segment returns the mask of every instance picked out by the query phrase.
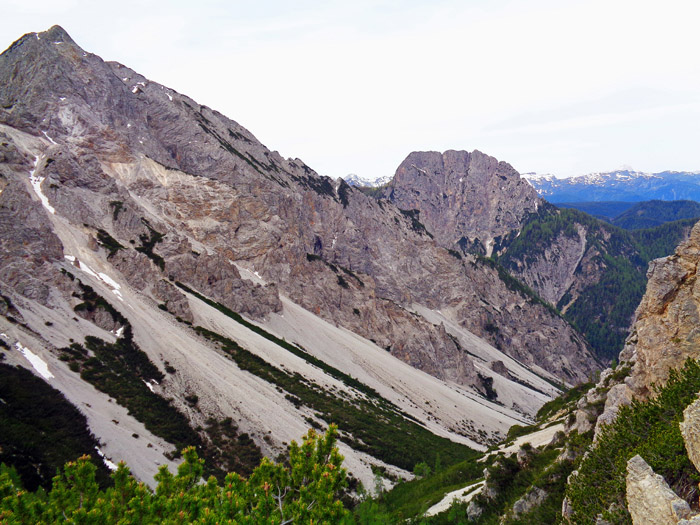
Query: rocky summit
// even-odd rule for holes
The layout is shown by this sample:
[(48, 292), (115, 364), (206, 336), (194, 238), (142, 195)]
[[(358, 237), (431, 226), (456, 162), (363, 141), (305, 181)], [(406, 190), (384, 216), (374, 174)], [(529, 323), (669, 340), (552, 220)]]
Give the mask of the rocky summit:
[(544, 202), (535, 191), (510, 165), (477, 151), (447, 151), (441, 154), (437, 152), (413, 152), (402, 162), (383, 194), (401, 209), (410, 210), (419, 210), (421, 220), (443, 246), (461, 248), (491, 256), (506, 236), (520, 229), (528, 215), (537, 211)]
[[(7, 362), (35, 370), (87, 415), (87, 423), (113, 459), (126, 459), (137, 476), (147, 480), (174, 444), (198, 438), (214, 458), (224, 457), (216, 429), (231, 423), (265, 455), (275, 455), (309, 426), (324, 426), (341, 418), (342, 448), (352, 473), (369, 484), (372, 465), (381, 465), (404, 478), (420, 456), (387, 451), (387, 441), (358, 425), (344, 400), (350, 399), (365, 412), (380, 411), (376, 425), (389, 425), (389, 412), (427, 439), (479, 448), (502, 437), (509, 426), (530, 421), (537, 409), (559, 391), (553, 384), (577, 384), (600, 368), (585, 341), (566, 321), (480, 256), (444, 248), (431, 212), (413, 213), (423, 185), (437, 185), (456, 210), (450, 224), (461, 225), (466, 243), (480, 243), (486, 252), (541, 202), (509, 166), (480, 153), (411, 154), (398, 170), (387, 199), (372, 199), (343, 181), (320, 176), (300, 159), (286, 159), (262, 145), (249, 131), (221, 114), (116, 62), (108, 62), (80, 48), (61, 27), (23, 36), (0, 56), (0, 326)], [(178, 439), (139, 418), (133, 399), (143, 394), (167, 401), (195, 433)], [(133, 396), (106, 379), (109, 370), (123, 378), (132, 373)], [(468, 216), (458, 210), (467, 199), (480, 203)], [(117, 350), (133, 356), (117, 362), (109, 361)], [(131, 434), (141, 436), (140, 446), (133, 447)]]

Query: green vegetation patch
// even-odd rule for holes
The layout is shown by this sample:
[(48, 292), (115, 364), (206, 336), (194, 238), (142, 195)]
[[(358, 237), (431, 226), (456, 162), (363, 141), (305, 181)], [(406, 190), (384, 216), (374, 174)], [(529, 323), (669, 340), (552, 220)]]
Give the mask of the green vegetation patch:
[(611, 222), (615, 225), (619, 227), (631, 230), (649, 228), (653, 228), (664, 223), (676, 221), (684, 219), (691, 219), (695, 222), (700, 215), (700, 203), (688, 200), (668, 201), (653, 200), (637, 203), (627, 210), (615, 217)]
[(578, 467), (578, 475), (572, 478), (566, 492), (572, 511), (571, 523), (595, 523), (598, 515), (612, 524), (631, 524), (631, 518), (627, 510), (625, 495), (627, 460), (638, 454), (660, 475), (664, 478), (678, 495), (687, 500), (696, 499), (698, 483), (700, 476), (688, 458), (678, 424), (683, 418), (683, 410), (696, 399), (700, 388), (700, 365), (695, 361), (689, 359), (680, 371), (672, 371), (665, 386), (656, 390), (656, 397), (647, 401), (634, 401), (631, 405), (621, 407), (614, 423), (604, 427), (597, 442)]
[(68, 362), (72, 369), (80, 373), (81, 378), (115, 399), (117, 403), (127, 408), (132, 416), (143, 423), (150, 432), (181, 448), (191, 445), (201, 446), (201, 439), (189, 426), (188, 420), (169, 402), (151, 391), (145, 383), (155, 380), (159, 382), (163, 380), (163, 375), (150, 361), (134, 342), (131, 327), (127, 324), (123, 336), (114, 343), (108, 343), (96, 337), (86, 336), (84, 346), (76, 343), (62, 349), (62, 359)]
[[(480, 493), (473, 500), (483, 511), (473, 523), (495, 525), (502, 523), (530, 523), (535, 524), (556, 523), (560, 515), (562, 498), (568, 474), (574, 469), (571, 461), (555, 462), (561, 450), (549, 447), (542, 450), (530, 449), (528, 459), (524, 464), (519, 463), (515, 454), (508, 457), (499, 457), (488, 469), (488, 485), (495, 495), (491, 499)], [(505, 515), (515, 502), (525, 495), (533, 487), (539, 487), (548, 493), (546, 501), (538, 507), (536, 519), (529, 519), (523, 516), (519, 519), (508, 518), (501, 522), (501, 516)], [(427, 520), (426, 523), (434, 524), (451, 523), (461, 523), (450, 518), (449, 512), (432, 520)], [(466, 505), (461, 505), (462, 510), (466, 511)], [(452, 516), (459, 515), (453, 512)]]
[(567, 292), (556, 306), (559, 311), (567, 307), (564, 316), (586, 338), (598, 357), (607, 362), (616, 358), (622, 348), (635, 311), (645, 291), (647, 266), (650, 260), (673, 253), (676, 246), (687, 234), (696, 219), (690, 219), (668, 223), (653, 229), (629, 231), (613, 226), (575, 209), (558, 209), (547, 205), (536, 214), (532, 214), (518, 236), (510, 239), (504, 244), (505, 252), (497, 261), (508, 271), (517, 272), (521, 264), (533, 264), (554, 242), (559, 236), (578, 238), (580, 227), (585, 227), (587, 248), (590, 253), (599, 253), (591, 261), (602, 268), (602, 275), (599, 281), (591, 284), (580, 291), (578, 299), (571, 304), (571, 294)]
[(26, 369), (0, 363), (0, 462), (15, 468), (27, 490), (36, 490), (39, 486), (48, 489), (55, 473), (65, 462), (82, 455), (89, 455), (98, 465), (96, 476), (101, 487), (109, 483), (109, 473), (94, 449), (100, 444), (90, 432), (85, 416), (58, 391)]
[(72, 370), (80, 373), (81, 378), (115, 399), (117, 403), (128, 409), (130, 415), (143, 423), (149, 431), (171, 443), (179, 450), (187, 446), (196, 446), (206, 461), (207, 473), (222, 478), (226, 470), (235, 470), (244, 474), (248, 474), (261, 458), (260, 450), (246, 434), (238, 436), (237, 429), (230, 420), (208, 422), (205, 440), (192, 429), (187, 418), (168, 400), (151, 391), (146, 384), (152, 380), (163, 381), (164, 375), (150, 361), (146, 355), (133, 341), (131, 326), (127, 324), (123, 336), (114, 343), (108, 343), (96, 337), (86, 336), (85, 346), (74, 343), (63, 349), (61, 359), (68, 362)]
[(165, 262), (164, 259), (153, 251), (155, 245), (163, 240), (165, 234), (158, 232), (152, 227), (147, 219), (142, 218), (142, 221), (148, 230), (149, 234), (141, 234), (139, 238), (142, 244), (141, 246), (134, 249), (146, 255), (163, 271), (165, 266)]
[(538, 411), (536, 417), (537, 421), (544, 421), (558, 412), (566, 408), (573, 408), (580, 398), (588, 392), (595, 385), (592, 383), (584, 383), (568, 390), (563, 394), (544, 404)]
[[(69, 367), (98, 389), (116, 399), (117, 403), (127, 408), (132, 416), (143, 423), (149, 431), (175, 445), (178, 450), (188, 446), (196, 446), (206, 461), (207, 473), (222, 478), (225, 472), (232, 470), (245, 474), (250, 473), (261, 457), (260, 448), (245, 434), (240, 435), (231, 420), (218, 421), (210, 418), (203, 437), (191, 428), (189, 421), (170, 401), (151, 391), (145, 384), (152, 380), (160, 382), (166, 377), (150, 360), (134, 341), (131, 325), (125, 317), (91, 288), (78, 281), (84, 302), (78, 305), (76, 309), (94, 310), (99, 307), (108, 311), (115, 321), (125, 327), (122, 336), (114, 343), (108, 343), (96, 337), (86, 336), (84, 345), (74, 343), (63, 349), (60, 359), (68, 363)], [(165, 364), (169, 374), (177, 372), (171, 365)], [(196, 396), (192, 395), (188, 398), (196, 406)]]
[(276, 464), (265, 457), (246, 480), (234, 473), (226, 475), (221, 485), (213, 476), (202, 484), (202, 477), (206, 472), (193, 447), (183, 450), (184, 461), (178, 468), (177, 476), (172, 474), (163, 465), (155, 477), (158, 484), (155, 491), (136, 481), (123, 463), (112, 475), (113, 487), (101, 490), (95, 479), (95, 468), (85, 456), (67, 464), (54, 478), (50, 493), (25, 491), (14, 475), (6, 469), (0, 469), (0, 523), (111, 523), (147, 525), (151, 524), (220, 523), (261, 524), (312, 524), (347, 523), (348, 514), (340, 500), (341, 491), (347, 486), (347, 474), (336, 446), (336, 429), (332, 427), (324, 436), (310, 431), (299, 445), (294, 440), (289, 447), (287, 464)]
[[(436, 464), (432, 475), (406, 482), (399, 482), (390, 492), (382, 493), (376, 501), (377, 505), (374, 514), (384, 520), (378, 520), (379, 523), (397, 523), (403, 520), (422, 515), (428, 508), (442, 500), (445, 494), (465, 486), (472, 482), (476, 482), (483, 477), (483, 469), (487, 464), (477, 462), (474, 457), (445, 468)], [(354, 513), (360, 515), (368, 510), (358, 507)]]
[[(91, 287), (78, 280), (77, 283), (80, 289), (79, 293), (75, 292), (72, 296), (81, 298), (84, 301), (74, 307), (74, 311), (78, 312), (82, 311), (93, 312), (99, 309), (104, 310), (110, 314), (114, 322), (124, 326), (128, 324), (127, 319)], [(65, 272), (73, 280), (76, 278), (69, 272)]]
[(120, 250), (124, 249), (124, 246), (122, 245), (107, 232), (102, 229), (97, 229), (97, 240), (99, 244), (105, 248), (108, 252), (108, 258), (112, 257)]

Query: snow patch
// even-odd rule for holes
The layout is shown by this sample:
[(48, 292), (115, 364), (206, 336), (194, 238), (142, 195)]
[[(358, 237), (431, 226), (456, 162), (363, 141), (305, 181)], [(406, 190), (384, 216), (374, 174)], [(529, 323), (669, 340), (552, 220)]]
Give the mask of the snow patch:
[(124, 327), (122, 326), (115, 332), (115, 336), (118, 338), (120, 338), (124, 330)]
[(47, 363), (40, 357), (32, 352), (27, 348), (22, 346), (18, 341), (15, 345), (16, 347), (29, 362), (37, 373), (39, 373), (44, 379), (48, 380), (55, 377), (49, 370)]
[(60, 96), (59, 101), (65, 101), (66, 99), (66, 97), (61, 97)]
[(118, 466), (107, 458), (103, 452), (97, 447), (95, 447), (96, 450), (98, 454), (102, 459), (104, 463), (107, 468), (115, 472), (118, 468)]
[(54, 42), (55, 45), (59, 45), (63, 43), (64, 42), (59, 41), (58, 42)]
[(74, 263), (76, 259), (74, 256), (70, 255), (64, 255), (64, 258), (69, 261), (69, 262)]
[(155, 385), (159, 385), (158, 381), (154, 379), (151, 379), (148, 381), (143, 380), (144, 384), (147, 386), (150, 391), (155, 393), (154, 386)]
[[(44, 131), (41, 132), (44, 134), (44, 135), (52, 144), (57, 145), (57, 143)], [(64, 98), (61, 100), (65, 100), (65, 96)]]
[(173, 98), (170, 94), (166, 93), (167, 96), (172, 103)]
[(101, 280), (102, 280), (110, 286), (115, 289), (120, 289), (121, 286), (109, 276), (108, 275), (103, 273), (98, 274)]
[(55, 214), (55, 209), (50, 205), (47, 197), (43, 193), (41, 189), (41, 183), (44, 181), (45, 177), (41, 177), (35, 176), (35, 174), (39, 160), (39, 158), (37, 155), (34, 162), (34, 168), (30, 172), (30, 181), (33, 188), (36, 194), (39, 198), (44, 208), (52, 214)]
[(120, 290), (121, 286), (114, 280), (106, 274), (102, 273), (98, 273), (93, 270), (86, 264), (84, 262), (78, 261), (79, 267), (82, 271), (95, 278), (102, 281), (109, 286), (120, 301), (123, 301), (123, 297)]
[(138, 86), (134, 86), (132, 89), (132, 93), (137, 94), (139, 90)]
[(425, 514), (427, 517), (435, 515), (445, 511), (449, 509), (455, 501), (463, 503), (467, 503), (468, 502), (481, 492), (485, 483), (483, 480), (460, 489), (447, 493), (442, 500), (428, 509)]

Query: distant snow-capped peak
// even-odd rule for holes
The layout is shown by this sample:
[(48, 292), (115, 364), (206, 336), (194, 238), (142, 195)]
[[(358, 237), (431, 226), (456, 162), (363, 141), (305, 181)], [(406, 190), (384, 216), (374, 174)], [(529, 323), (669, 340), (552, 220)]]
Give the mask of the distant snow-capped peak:
[(544, 173), (529, 172), (521, 174), (521, 177), (527, 180), (553, 180), (557, 178), (555, 175), (548, 173)]
[(618, 182), (631, 181), (640, 178), (648, 179), (653, 178), (661, 178), (658, 174), (639, 172), (625, 168), (623, 169), (607, 172), (595, 172), (587, 174), (563, 178), (558, 177), (549, 173), (543, 174), (532, 172), (522, 174), (522, 177), (533, 185), (542, 185), (542, 183), (556, 183), (570, 185), (576, 184), (591, 185), (599, 185), (611, 182)]
[(387, 184), (392, 180), (393, 176), (387, 176), (379, 177), (375, 179), (369, 179), (359, 176), (355, 174), (348, 174), (342, 178), (351, 186), (374, 187), (378, 187)]
[(624, 169), (608, 172), (596, 172), (585, 175), (573, 177), (568, 180), (572, 184), (599, 185), (614, 182), (625, 182), (632, 181), (636, 179), (640, 179), (662, 178), (655, 174), (642, 172), (638, 172), (633, 170)]

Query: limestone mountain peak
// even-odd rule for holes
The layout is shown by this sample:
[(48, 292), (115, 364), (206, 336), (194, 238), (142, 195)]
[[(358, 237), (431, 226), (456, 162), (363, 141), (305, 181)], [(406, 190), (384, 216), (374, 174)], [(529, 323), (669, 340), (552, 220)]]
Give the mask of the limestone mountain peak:
[(490, 256), (503, 238), (521, 226), (528, 214), (536, 211), (543, 201), (510, 164), (498, 160), (477, 150), (471, 152), (448, 150), (443, 153), (435, 152), (413, 152), (402, 162), (384, 195), (402, 209), (419, 209), (421, 220), (442, 245), (449, 248), (458, 247), (465, 251), (476, 251)]
[[(0, 56), (0, 160), (0, 215), (0, 289), (16, 309), (11, 318), (28, 320), (26, 329), (0, 316), (0, 329), (23, 346), (29, 340), (51, 367), (64, 373), (55, 385), (66, 390), (72, 373), (56, 351), (91, 336), (111, 341), (120, 337), (115, 319), (128, 319), (133, 336), (151, 361), (165, 370), (177, 368), (159, 384), (196, 427), (204, 428), (207, 418), (232, 419), (269, 455), (303, 432), (311, 413), (283, 382), (281, 369), (262, 378), (227, 359), (224, 336), (271, 365), (308, 378), (328, 400), (335, 397), (327, 388), (373, 390), (438, 435), (477, 447), (497, 439), (513, 422), (527, 422), (544, 401), (558, 392), (552, 382), (577, 383), (599, 368), (582, 337), (566, 322), (522, 290), (513, 289), (488, 261), (442, 248), (414, 215), (383, 200), (375, 200), (345, 183), (321, 176), (299, 159), (285, 159), (259, 142), (251, 132), (218, 112), (115, 62), (106, 62), (71, 43), (58, 28), (27, 36)], [(512, 168), (485, 155), (447, 152), (433, 162), (437, 171), (510, 181)], [(371, 479), (371, 472), (349, 445), (345, 453), (358, 473)], [(98, 415), (101, 439), (114, 427)], [(506, 364), (499, 374), (489, 364), (495, 360)], [(422, 170), (431, 163), (415, 157)], [(191, 399), (198, 399), (198, 411), (192, 410)]]

